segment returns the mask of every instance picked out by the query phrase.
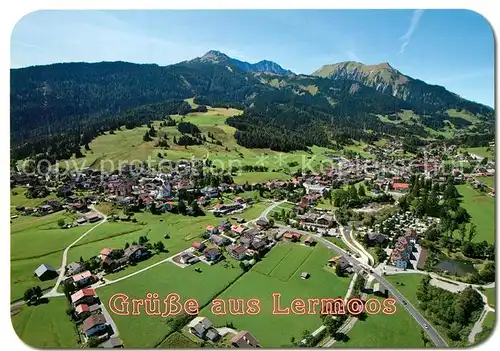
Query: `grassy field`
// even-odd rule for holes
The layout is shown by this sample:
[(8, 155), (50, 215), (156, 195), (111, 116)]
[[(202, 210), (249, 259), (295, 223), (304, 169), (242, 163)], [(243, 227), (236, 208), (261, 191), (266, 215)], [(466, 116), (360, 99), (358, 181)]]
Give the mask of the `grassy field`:
[(339, 247), (345, 250), (346, 251), (350, 251), (347, 245), (343, 242), (341, 238), (333, 237), (323, 237), (334, 244)]
[(461, 206), (467, 210), (471, 217), (471, 222), (475, 223), (477, 229), (477, 233), (473, 241), (478, 242), (485, 240), (490, 243), (495, 243), (495, 215), (494, 211), (495, 203), (495, 199), (483, 193), (478, 192), (469, 185), (464, 184), (456, 186), (461, 196)]
[(488, 148), (486, 147), (476, 147), (472, 148), (468, 148), (464, 149), (470, 154), (474, 154), (477, 155), (481, 157), (488, 157), (489, 160), (493, 160), (495, 159), (495, 155), (494, 152), (488, 151)]
[[(314, 331), (322, 322), (317, 315), (272, 315), (272, 293), (277, 292), (283, 293), (281, 307), (289, 306), (291, 300), (298, 297), (305, 299), (309, 298), (336, 297), (345, 295), (349, 282), (349, 278), (340, 278), (327, 269), (325, 265), (327, 261), (332, 255), (329, 250), (319, 245), (313, 248), (302, 247), (298, 244), (284, 243), (272, 249), (270, 253), (250, 271), (218, 297), (223, 299), (234, 298), (259, 298), (261, 311), (258, 315), (240, 315), (236, 316), (228, 315), (213, 315), (208, 307), (202, 310), (199, 315), (206, 316), (216, 325), (222, 326), (227, 322), (232, 322), (237, 330), (249, 330), (257, 339), (263, 347), (278, 347), (289, 342), (291, 337), (299, 338), (304, 330)], [(311, 275), (309, 279), (305, 280), (300, 279), (301, 272), (307, 272)], [(307, 250), (312, 252), (305, 260)], [(282, 280), (285, 275), (289, 275), (286, 281)]]
[(485, 290), (481, 292), (487, 297), (488, 301), (488, 304), (493, 308), (495, 308), (495, 304), (496, 298), (495, 288), (489, 288), (487, 289), (483, 289)]
[[(198, 300), (200, 308), (207, 304), (215, 297), (231, 285), (242, 273), (236, 262), (231, 260), (227, 266), (222, 262), (213, 266), (207, 266), (203, 264), (197, 265), (203, 270), (200, 274), (192, 268), (180, 268), (171, 263), (165, 263), (115, 284), (100, 288), (96, 291), (106, 304), (112, 295), (118, 292), (127, 294), (131, 298), (144, 298), (148, 292), (157, 292), (162, 300), (171, 292), (179, 293), (183, 301), (188, 298), (194, 298)], [(151, 348), (161, 344), (171, 330), (166, 318), (145, 315), (144, 311), (140, 316), (122, 316), (112, 314), (117, 325), (122, 339), (127, 348)]]
[[(156, 140), (145, 142), (142, 138), (148, 129), (146, 125), (129, 130), (124, 127), (112, 134), (103, 135), (96, 138), (89, 145), (91, 150), (82, 149), (83, 157), (77, 159), (73, 157), (69, 160), (61, 162), (60, 166), (69, 169), (87, 167), (91, 166), (100, 169), (106, 170), (117, 169), (120, 161), (123, 165), (127, 162), (139, 163), (150, 158), (153, 166), (157, 165), (159, 161), (200, 158), (209, 158), (217, 167), (228, 169), (232, 166), (253, 165), (267, 166), (270, 171), (283, 169), (289, 171), (293, 171), (304, 165), (304, 167), (314, 167), (319, 170), (323, 162), (331, 160), (324, 153), (332, 151), (319, 147), (312, 147), (311, 152), (298, 151), (285, 154), (267, 149), (247, 149), (237, 144), (234, 136), (235, 128), (225, 124), (226, 118), (238, 115), (243, 112), (235, 109), (214, 108), (208, 107), (208, 113), (191, 113), (185, 116), (171, 116), (178, 121), (183, 120), (197, 125), (206, 137), (210, 132), (223, 145), (207, 142), (202, 145), (195, 145), (186, 147), (177, 145), (172, 142), (174, 137), (178, 138), (181, 134), (175, 126), (167, 127), (160, 127), (160, 120), (152, 123), (159, 134), (165, 135), (171, 140), (169, 148), (156, 147)], [(276, 174), (276, 178), (269, 178), (271, 174), (248, 173), (240, 176), (240, 181), (259, 182), (275, 179), (288, 179), (283, 173)], [(292, 162), (298, 162), (299, 166), (287, 166)], [(110, 150), (109, 145), (115, 146)]]
[(45, 201), (51, 199), (55, 197), (55, 193), (51, 193), (47, 196), (43, 198), (36, 198), (30, 199), (25, 197), (24, 193), (26, 192), (26, 187), (15, 187), (10, 190), (10, 206), (13, 207), (19, 206), (30, 207), (37, 207), (41, 205)]
[(25, 290), (30, 287), (38, 285), (43, 289), (53, 286), (55, 280), (47, 281), (42, 282), (34, 276), (34, 271), (42, 264), (48, 264), (57, 269), (61, 265), (62, 250), (92, 226), (85, 226), (68, 229), (60, 229), (57, 224), (58, 219), (64, 219), (68, 222), (72, 222), (72, 216), (63, 212), (59, 212), (42, 217), (22, 216), (12, 220), (10, 237), (11, 245), (11, 301), (22, 298)]
[(157, 348), (181, 349), (186, 348), (200, 348), (200, 346), (179, 332), (174, 332), (163, 341)]
[[(344, 347), (353, 348), (396, 348), (400, 349), (405, 348), (419, 348), (424, 346), (419, 332), (420, 328), (418, 324), (402, 305), (398, 303), (396, 312), (392, 315), (387, 315), (380, 313), (372, 315), (368, 315), (364, 321), (358, 321), (355, 325), (352, 330), (347, 333), (348, 341), (336, 342), (333, 347), (344, 348)], [(370, 296), (370, 298), (375, 298), (382, 303), (383, 299), (378, 297)]]
[(48, 303), (35, 306), (23, 306), (22, 311), (12, 316), (12, 324), (16, 333), (23, 342), (32, 347), (37, 348), (79, 348), (78, 339), (74, 325), (66, 314), (66, 310), (68, 306), (66, 298), (51, 298)]
[(405, 297), (413, 306), (417, 308), (419, 304), (416, 294), (418, 287), (424, 276), (420, 274), (400, 274), (396, 275), (389, 275), (384, 278), (394, 285)]

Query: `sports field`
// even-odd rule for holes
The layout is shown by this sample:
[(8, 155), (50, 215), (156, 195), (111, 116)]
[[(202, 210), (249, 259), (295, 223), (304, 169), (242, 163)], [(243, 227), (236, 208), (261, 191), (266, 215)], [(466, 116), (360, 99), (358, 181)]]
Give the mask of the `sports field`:
[[(200, 316), (206, 316), (216, 325), (223, 325), (227, 322), (232, 322), (237, 330), (249, 330), (258, 340), (263, 347), (278, 347), (289, 342), (291, 337), (300, 338), (304, 329), (311, 332), (321, 325), (321, 321), (318, 315), (272, 315), (273, 306), (272, 295), (275, 291), (282, 293), (282, 307), (287, 307), (294, 298), (301, 298), (344, 297), (350, 280), (349, 278), (340, 278), (325, 268), (326, 262), (332, 255), (331, 251), (319, 245), (313, 248), (305, 247), (299, 244), (283, 243), (272, 249), (265, 258), (218, 297), (226, 300), (230, 298), (241, 298), (245, 299), (256, 298), (260, 300), (260, 313), (256, 315), (213, 315), (208, 307), (200, 312)], [(301, 272), (308, 272), (310, 276), (307, 280), (300, 279)]]

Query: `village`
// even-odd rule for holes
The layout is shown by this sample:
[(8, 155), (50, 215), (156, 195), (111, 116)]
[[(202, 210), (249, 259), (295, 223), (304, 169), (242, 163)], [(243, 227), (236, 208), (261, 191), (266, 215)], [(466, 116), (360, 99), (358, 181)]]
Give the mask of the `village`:
[[(55, 193), (56, 197), (45, 201), (38, 207), (15, 206), (16, 214), (11, 216), (11, 222), (22, 216), (45, 216), (62, 211), (73, 214), (74, 222), (60, 224), (61, 230), (79, 226), (90, 226), (104, 221), (133, 222), (135, 213), (148, 212), (157, 215), (168, 212), (181, 216), (208, 216), (213, 219), (196, 240), (179, 252), (170, 252), (162, 240), (152, 243), (142, 235), (138, 241), (124, 247), (102, 247), (99, 252), (88, 253), (89, 259), (67, 263), (63, 270), (42, 263), (33, 273), (41, 281), (57, 279), (56, 285), (45, 297), (66, 296), (70, 307), (67, 312), (81, 335), (81, 343), (94, 347), (123, 347), (124, 343), (117, 334), (115, 322), (96, 292), (98, 288), (113, 283), (105, 276), (124, 270), (163, 252), (167, 256), (161, 261), (185, 270), (194, 265), (196, 273), (234, 260), (245, 273), (283, 242), (312, 247), (325, 237), (342, 252), (323, 263), (340, 276), (362, 273), (363, 269), (351, 259), (366, 259), (366, 264), (373, 265), (375, 255), (382, 272), (412, 269), (425, 270), (428, 253), (419, 244), (428, 229), (441, 221), (438, 217), (417, 216), (411, 211), (399, 211), (399, 199), (409, 191), (411, 180), (417, 175), (430, 180), (438, 186), (445, 186), (449, 180), (446, 171), (452, 172), (453, 184), (468, 184), (495, 197), (495, 188), (480, 181), (485, 177), (494, 176), (494, 161), (480, 162), (471, 169), (448, 164), (436, 150), (425, 150), (431, 158), (388, 158), (387, 148), (367, 151), (388, 160), (381, 166), (378, 160), (334, 156), (336, 166), (321, 173), (308, 171), (292, 175), (289, 181), (269, 181), (258, 184), (234, 184), (231, 172), (220, 172), (218, 177), (206, 161), (177, 161), (167, 173), (136, 166), (124, 166), (117, 172), (109, 173), (88, 169), (68, 172), (62, 180), (57, 172), (34, 176), (19, 172), (11, 172), (11, 188), (25, 187), (28, 195), (35, 197)], [(244, 348), (261, 346), (251, 331), (217, 327), (205, 316), (198, 316), (187, 323), (187, 331), (201, 340), (214, 343), (231, 333), (230, 346)], [(245, 211), (260, 201), (267, 201), (268, 208), (256, 218), (245, 218)], [(120, 210), (120, 214), (107, 215), (98, 210), (100, 204), (108, 204)], [(466, 157), (452, 148), (446, 157), (461, 161)], [(390, 215), (376, 223), (374, 214), (390, 210)], [(28, 303), (35, 304), (42, 296), (36, 293), (29, 293)], [(387, 291), (380, 283), (375, 290), (386, 296)], [(308, 280), (310, 272), (300, 272), (300, 279)], [(363, 242), (361, 251), (355, 246)], [(169, 233), (165, 232), (164, 238), (168, 239)], [(339, 207), (348, 210), (338, 212)]]

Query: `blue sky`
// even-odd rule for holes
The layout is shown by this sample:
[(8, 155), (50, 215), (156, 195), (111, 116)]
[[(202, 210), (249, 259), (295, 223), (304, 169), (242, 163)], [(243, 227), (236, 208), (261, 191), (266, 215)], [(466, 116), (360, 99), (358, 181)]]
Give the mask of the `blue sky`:
[(224, 11), (44, 11), (28, 14), (19, 21), (12, 34), (11, 51), (11, 64), (13, 68), (60, 62), (86, 61), (91, 62), (119, 60), (140, 63), (170, 64), (200, 56), (210, 49), (216, 49), (238, 59), (253, 62), (265, 59), (272, 60), (295, 72), (309, 74), (323, 65), (350, 60), (371, 64), (387, 62), (403, 73), (430, 83), (442, 85), (463, 97), (489, 105), (494, 106), (494, 37), (488, 22), (481, 16), (473, 12), (462, 10), (392, 10)]

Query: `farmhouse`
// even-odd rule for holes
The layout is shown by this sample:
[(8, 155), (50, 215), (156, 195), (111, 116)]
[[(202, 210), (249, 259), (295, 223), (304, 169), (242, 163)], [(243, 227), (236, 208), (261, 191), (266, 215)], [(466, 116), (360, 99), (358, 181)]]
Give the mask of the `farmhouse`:
[(289, 240), (293, 242), (299, 241), (301, 237), (301, 234), (293, 232), (294, 233), (285, 233), (283, 236), (283, 238)]
[(148, 258), (150, 254), (149, 250), (145, 247), (141, 245), (132, 245), (130, 246), (124, 250), (124, 257), (128, 260), (126, 261), (131, 261), (138, 262)]
[(101, 312), (101, 308), (99, 304), (88, 305), (86, 304), (81, 304), (77, 306), (76, 305), (75, 312), (76, 316), (81, 319), (86, 318), (92, 314), (96, 314)]
[(85, 288), (76, 292), (71, 295), (71, 301), (73, 305), (75, 307), (81, 304), (91, 305), (98, 302), (98, 299), (96, 295), (95, 297), (95, 290), (91, 288)]
[(72, 276), (71, 278), (74, 284), (77, 288), (81, 288), (86, 286), (97, 280), (96, 276), (93, 276), (90, 271), (86, 271), (79, 273)]
[(192, 247), (196, 250), (200, 252), (202, 252), (206, 247), (206, 245), (205, 244), (201, 242), (195, 241), (194, 243), (193, 241)]
[(230, 242), (230, 241), (227, 237), (223, 236), (215, 235), (211, 235), (210, 237), (210, 241), (219, 247), (228, 245)]
[(232, 246), (228, 247), (228, 251), (233, 258), (237, 260), (241, 260), (246, 256), (247, 248), (246, 248), (243, 246), (230, 245)]
[(258, 341), (256, 339), (250, 332), (246, 331), (239, 331), (231, 340), (232, 347), (233, 346), (239, 348), (255, 348), (259, 347)]
[(92, 315), (85, 319), (82, 325), (82, 332), (88, 337), (92, 336), (93, 335), (99, 334), (106, 330), (108, 326), (105, 317), (101, 314), (95, 314), (97, 315)]
[(58, 274), (56, 270), (51, 266), (46, 264), (42, 264), (35, 270), (34, 274), (42, 281), (50, 280), (58, 276)]
[(221, 252), (216, 248), (209, 248), (204, 251), (204, 256), (206, 257), (207, 261), (217, 261), (221, 256)]
[(78, 262), (72, 262), (66, 266), (66, 272), (68, 275), (72, 275), (80, 273), (84, 271), (85, 269), (82, 263)]
[[(209, 331), (214, 330), (212, 327), (212, 323), (208, 318), (204, 317), (196, 317), (188, 324), (189, 332), (194, 335), (201, 339), (205, 339), (208, 335), (207, 335)], [(212, 335), (211, 334), (211, 339), (214, 339), (217, 338)], [(217, 337), (218, 335), (217, 331), (215, 331), (217, 333)]]

